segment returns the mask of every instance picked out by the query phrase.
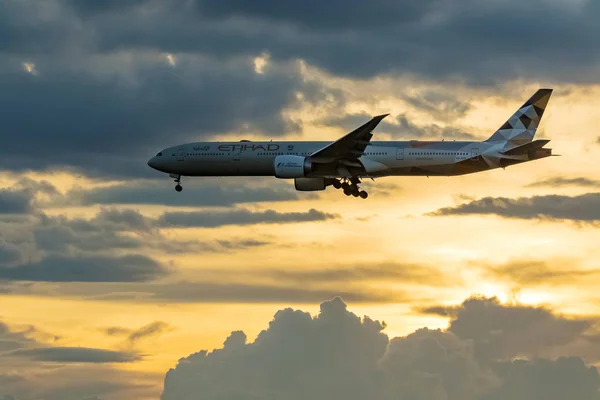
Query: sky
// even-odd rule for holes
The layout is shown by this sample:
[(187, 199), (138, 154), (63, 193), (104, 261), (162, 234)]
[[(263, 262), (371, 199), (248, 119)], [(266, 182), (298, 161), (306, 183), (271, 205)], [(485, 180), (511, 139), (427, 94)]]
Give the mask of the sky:
[[(359, 399), (509, 400), (600, 399), (600, 295), (600, 241), (600, 46), (600, 3), (593, 0), (423, 0), (341, 0), (296, 2), (223, 0), (3, 0), (0, 21), (0, 400), (14, 400)], [(160, 150), (184, 142), (218, 140), (334, 140), (379, 114), (390, 114), (375, 130), (374, 140), (486, 140), (537, 88), (555, 89), (537, 133), (559, 157), (461, 177), (392, 177), (363, 182), (370, 198), (358, 199), (334, 191), (297, 193), (292, 182), (270, 178), (183, 178), (184, 192), (175, 192), (172, 180), (147, 166), (146, 161)]]

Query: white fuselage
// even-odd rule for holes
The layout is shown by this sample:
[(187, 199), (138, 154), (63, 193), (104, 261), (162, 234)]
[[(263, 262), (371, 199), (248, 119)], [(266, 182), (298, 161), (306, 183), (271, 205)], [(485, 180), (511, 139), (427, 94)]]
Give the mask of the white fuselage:
[[(276, 176), (274, 163), (277, 156), (292, 155), (307, 157), (331, 143), (332, 142), (285, 142), (281, 141), (259, 142), (243, 141), (239, 142), (204, 142), (190, 143), (165, 149), (149, 160), (148, 164), (153, 168), (166, 173), (184, 176)], [(448, 175), (458, 175), (490, 169), (490, 165), (482, 160), (481, 154), (486, 153), (494, 147), (493, 143), (479, 142), (434, 141), (430, 142), (416, 141), (391, 141), (387, 142), (372, 142), (359, 159), (367, 172), (362, 176), (373, 176)], [(336, 171), (321, 171), (311, 177), (339, 177)]]

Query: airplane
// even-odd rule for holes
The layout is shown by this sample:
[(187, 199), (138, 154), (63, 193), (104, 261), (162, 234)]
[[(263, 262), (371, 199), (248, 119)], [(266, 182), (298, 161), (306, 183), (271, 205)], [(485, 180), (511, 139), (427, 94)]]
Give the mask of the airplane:
[(330, 186), (343, 190), (345, 195), (367, 199), (368, 193), (360, 188), (361, 179), (372, 179), (390, 176), (457, 176), (501, 168), (552, 156), (552, 149), (543, 148), (551, 140), (533, 140), (553, 89), (540, 89), (485, 141), (372, 141), (373, 130), (388, 114), (379, 115), (334, 142), (312, 141), (279, 141), (197, 142), (178, 145), (162, 150), (148, 161), (149, 167), (165, 173), (175, 180), (177, 193), (182, 191), (181, 176), (273, 176), (280, 179), (293, 179), (296, 191), (321, 191)]

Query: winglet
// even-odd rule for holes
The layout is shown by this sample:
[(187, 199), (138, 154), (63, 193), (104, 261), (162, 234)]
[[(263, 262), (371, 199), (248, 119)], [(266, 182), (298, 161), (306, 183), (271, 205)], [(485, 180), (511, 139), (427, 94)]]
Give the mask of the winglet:
[(378, 122), (382, 120), (389, 115), (390, 115), (388, 112), (387, 114), (383, 114), (375, 116), (371, 119), (375, 120), (379, 121)]

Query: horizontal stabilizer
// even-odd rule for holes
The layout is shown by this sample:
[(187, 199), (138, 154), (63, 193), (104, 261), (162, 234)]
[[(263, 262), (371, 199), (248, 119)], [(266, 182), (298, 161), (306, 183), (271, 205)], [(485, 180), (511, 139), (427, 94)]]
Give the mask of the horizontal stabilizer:
[(540, 149), (547, 144), (551, 140), (536, 140), (529, 143), (519, 146), (513, 148), (509, 150), (502, 152), (503, 154), (508, 155), (517, 155), (526, 154), (531, 151)]

